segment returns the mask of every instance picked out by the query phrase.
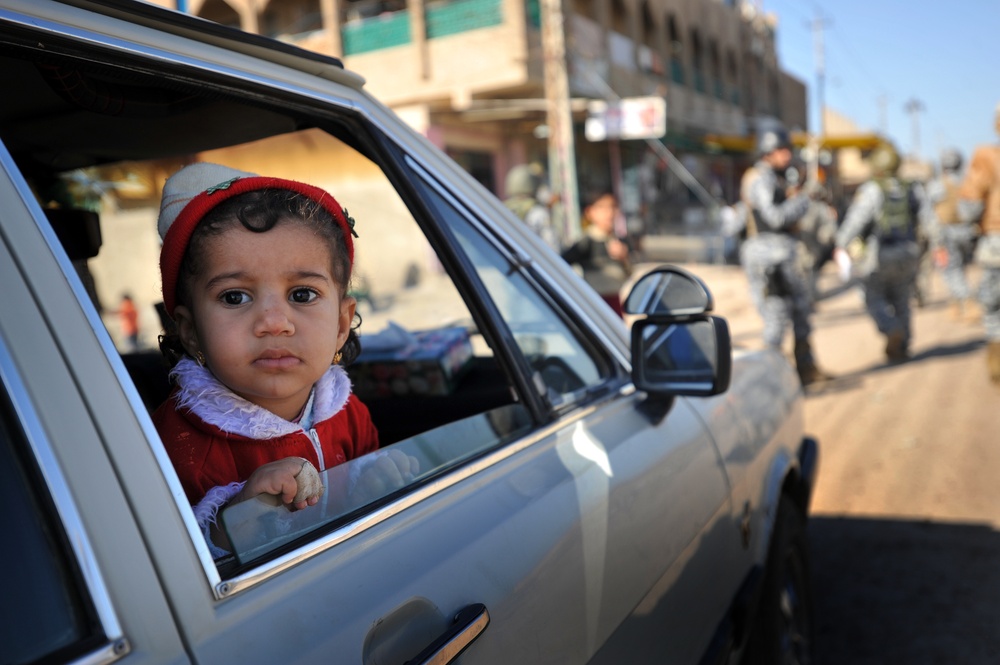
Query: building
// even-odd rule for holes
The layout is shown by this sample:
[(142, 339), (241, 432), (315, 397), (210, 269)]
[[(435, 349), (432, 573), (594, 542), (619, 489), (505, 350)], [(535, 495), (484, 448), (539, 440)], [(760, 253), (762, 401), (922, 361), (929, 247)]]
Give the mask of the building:
[[(579, 190), (614, 187), (627, 213), (654, 231), (680, 220), (686, 208), (700, 205), (694, 194), (643, 140), (588, 142), (583, 134), (588, 100), (654, 96), (666, 99), (667, 130), (662, 142), (715, 198), (734, 201), (740, 175), (753, 156), (705, 145), (706, 134), (751, 135), (758, 118), (780, 119), (788, 128), (806, 130), (806, 86), (780, 68), (775, 48), (776, 17), (763, 14), (752, 0), (563, 0), (562, 9)], [(347, 67), (365, 76), (368, 88), (496, 194), (501, 197), (505, 173), (513, 165), (533, 161), (548, 163), (540, 0), (152, 0), (158, 4), (342, 58)]]

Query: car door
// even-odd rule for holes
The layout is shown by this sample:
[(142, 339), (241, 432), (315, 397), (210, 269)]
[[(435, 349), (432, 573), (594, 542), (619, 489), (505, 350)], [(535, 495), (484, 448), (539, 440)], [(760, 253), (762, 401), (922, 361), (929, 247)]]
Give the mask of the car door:
[[(119, 483), (116, 466), (126, 460), (111, 458), (104, 444), (110, 434), (132, 446), (146, 439), (116, 377), (108, 369), (104, 350), (79, 305), (87, 294), (51, 229), (37, 223), (40, 211), (4, 146), (0, 146), (0, 285), (0, 484), (4, 507), (1, 520), (7, 543), (1, 555), (0, 661), (7, 663), (77, 662), (190, 663), (147, 546), (153, 541), (134, 517), (135, 508)], [(157, 519), (168, 529), (177, 512), (157, 465), (149, 465), (155, 476), (144, 478), (145, 494), (163, 508)], [(131, 470), (134, 479), (144, 475), (141, 463)], [(66, 361), (68, 354), (79, 359), (73, 368)], [(89, 373), (80, 384), (74, 370)], [(93, 389), (89, 395), (80, 392), (81, 384)]]
[[(461, 662), (485, 662), (696, 661), (707, 646), (735, 586), (713, 566), (734, 536), (725, 476), (711, 439), (686, 400), (656, 401), (635, 392), (628, 378), (627, 350), (609, 313), (595, 309), (595, 298), (525, 235), (488, 195), (361, 91), (213, 47), (107, 19), (100, 34), (47, 21), (26, 28), (34, 39), (10, 48), (7, 71), (32, 60), (36, 46), (65, 73), (158, 103), (157, 112), (107, 119), (100, 108), (75, 108), (57, 133), (25, 125), (0, 136), (13, 145), (6, 167), (4, 230), (23, 277), (20, 311), (35, 312), (37, 332), (22, 331), (15, 361), (43, 368), (35, 382), (62, 375), (57, 392), (38, 382), (33, 394), (57, 396), (52, 436), (106, 578), (120, 570), (129, 587), (112, 596), (121, 614), (145, 619), (122, 628), (134, 661), (152, 654), (207, 663), (407, 662), (447, 633), (469, 641)], [(222, 560), (213, 561), (146, 411), (158, 401), (146, 394), (134, 354), (119, 352), (97, 305), (101, 289), (143, 286), (156, 274), (155, 247), (144, 240), (155, 227), (155, 187), (133, 196), (125, 186), (193, 158), (255, 168), (263, 155), (283, 157), (269, 165), (273, 174), (320, 181), (359, 219), (357, 270), (369, 351), (350, 371), (387, 445), (419, 458), (423, 471), (412, 485), (290, 517), (253, 505), (224, 518), (234, 536), (244, 524), (261, 525)], [(55, 239), (40, 182), (98, 178), (117, 194), (99, 200), (104, 247), (71, 265), (65, 238)], [(346, 483), (362, 459), (325, 471), (330, 484)], [(85, 460), (100, 472), (73, 475)], [(199, 128), (218, 127), (208, 144)], [(24, 66), (23, 94), (34, 71)], [(397, 352), (418, 348), (420, 357)]]

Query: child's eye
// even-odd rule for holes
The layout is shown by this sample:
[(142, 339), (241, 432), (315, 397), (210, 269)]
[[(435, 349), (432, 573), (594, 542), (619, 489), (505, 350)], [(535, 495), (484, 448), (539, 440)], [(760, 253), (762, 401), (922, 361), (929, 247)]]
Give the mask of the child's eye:
[(240, 291), (227, 291), (220, 295), (220, 299), (225, 305), (236, 306), (248, 303), (251, 299), (247, 293)]
[(299, 288), (292, 291), (288, 299), (294, 303), (309, 303), (316, 299), (318, 295), (315, 290), (308, 288)]

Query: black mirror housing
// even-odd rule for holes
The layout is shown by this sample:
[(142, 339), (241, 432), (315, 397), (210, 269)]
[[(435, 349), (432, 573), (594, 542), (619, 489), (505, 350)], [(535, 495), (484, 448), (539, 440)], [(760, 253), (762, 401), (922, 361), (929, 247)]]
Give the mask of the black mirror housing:
[(633, 381), (637, 388), (650, 393), (675, 395), (706, 396), (724, 393), (730, 385), (732, 365), (731, 339), (727, 320), (712, 316), (700, 316), (681, 321), (662, 321), (652, 318), (637, 321), (632, 328)]
[(625, 301), (624, 310), (627, 314), (640, 317), (632, 323), (632, 378), (637, 389), (659, 395), (709, 396), (724, 393), (730, 385), (732, 369), (732, 343), (727, 321), (720, 317), (706, 315), (714, 306), (712, 295), (703, 281), (686, 270), (673, 266), (661, 266), (649, 272), (638, 280)]

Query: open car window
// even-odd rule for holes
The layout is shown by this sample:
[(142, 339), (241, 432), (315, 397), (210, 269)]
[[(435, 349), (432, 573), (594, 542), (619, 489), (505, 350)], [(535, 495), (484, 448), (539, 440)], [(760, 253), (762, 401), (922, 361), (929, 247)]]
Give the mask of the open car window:
[[(167, 368), (157, 347), (158, 337), (173, 326), (161, 303), (157, 220), (161, 191), (166, 178), (188, 163), (213, 162), (246, 171), (310, 183), (328, 190), (356, 221), (355, 268), (349, 291), (358, 301), (362, 354), (347, 368), (355, 393), (369, 409), (383, 449), (324, 472), (327, 490), (321, 505), (296, 514), (256, 501), (232, 507), (221, 518), (231, 540), (232, 552), (217, 562), (224, 577), (235, 575), (417, 489), (489, 451), (524, 436), (537, 425), (523, 396), (526, 385), (544, 395), (552, 407), (572, 403), (606, 374), (548, 302), (464, 219), (452, 202), (423, 185), (421, 203), (407, 202), (392, 183), (402, 177), (416, 179), (410, 167), (379, 154), (377, 133), (345, 103), (342, 115), (317, 110), (301, 100), (245, 94), (221, 80), (201, 82), (144, 71), (141, 63), (81, 61), (50, 48), (46, 51), (9, 49), (0, 55), (0, 79), (21, 93), (0, 111), (0, 136), (33, 191), (111, 336), (148, 411), (153, 412), (171, 392)], [(420, 471), (406, 486), (374, 491), (359, 479), (388, 450), (401, 451), (416, 460)], [(135, 306), (137, 327), (130, 329), (122, 303), (126, 294)], [(535, 374), (519, 391), (512, 366)], [(500, 336), (482, 328), (484, 316), (500, 316), (488, 326), (505, 331)], [(493, 301), (493, 307), (470, 307), (468, 298)], [(514, 339), (505, 349), (496, 349), (496, 339)], [(437, 252), (428, 237), (438, 237)]]

